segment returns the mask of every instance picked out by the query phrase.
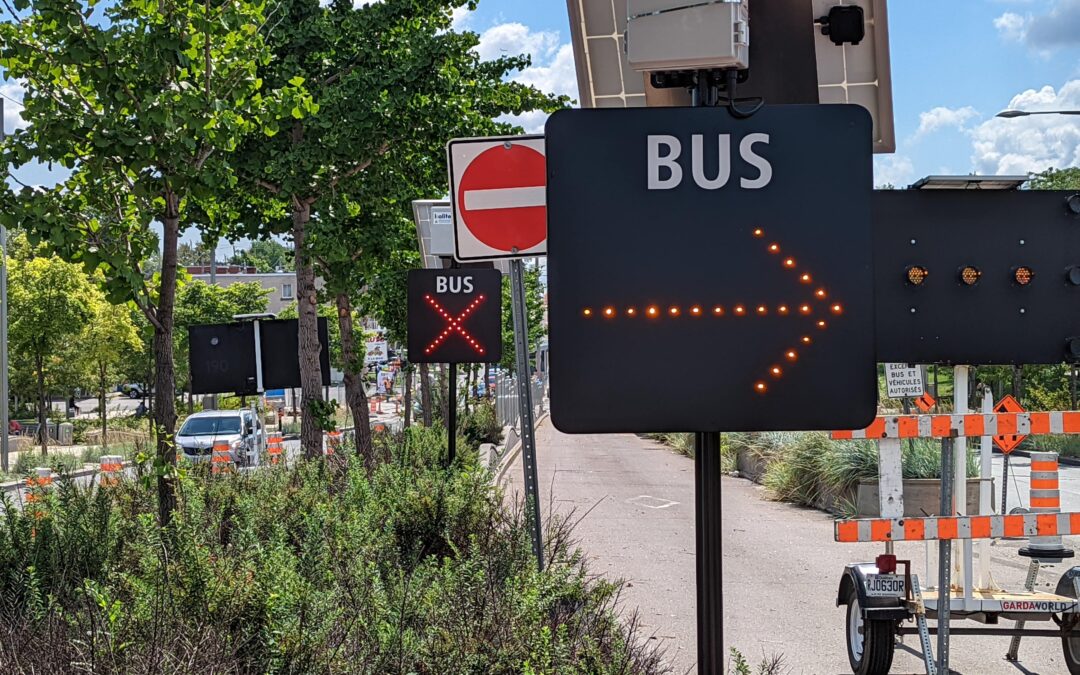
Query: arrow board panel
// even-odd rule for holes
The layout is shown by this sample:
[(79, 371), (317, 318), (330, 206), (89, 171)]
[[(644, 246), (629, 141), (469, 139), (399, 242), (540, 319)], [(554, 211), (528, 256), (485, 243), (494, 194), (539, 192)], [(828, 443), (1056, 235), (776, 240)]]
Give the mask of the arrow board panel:
[(872, 182), (870, 116), (856, 105), (767, 107), (748, 119), (737, 119), (723, 109), (568, 110), (555, 113), (547, 123), (551, 390), (552, 416), (557, 428), (570, 432), (793, 430), (857, 428), (872, 421), (876, 406), (870, 222)]

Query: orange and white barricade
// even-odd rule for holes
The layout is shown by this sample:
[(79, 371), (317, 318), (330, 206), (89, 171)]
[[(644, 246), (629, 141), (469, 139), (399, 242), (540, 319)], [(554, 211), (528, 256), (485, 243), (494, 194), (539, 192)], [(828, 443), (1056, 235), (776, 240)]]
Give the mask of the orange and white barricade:
[(100, 458), (98, 482), (100, 487), (113, 487), (118, 485), (122, 476), (123, 466), (123, 457), (116, 455), (105, 455)]
[(282, 463), (283, 451), (283, 437), (279, 436), (272, 436), (267, 438), (267, 451), (271, 465), (277, 465)]
[(211, 470), (212, 474), (219, 474), (233, 471), (233, 464), (228, 444), (220, 443), (222, 444), (214, 444), (212, 448), (211, 461)]
[(342, 431), (333, 431), (327, 433), (326, 455), (334, 455), (336, 451), (339, 451), (341, 447), (342, 435)]
[(1080, 434), (1080, 412), (1075, 411), (1059, 412), (981, 413), (926, 415), (905, 415), (877, 417), (871, 425), (861, 430), (833, 431), (831, 436), (834, 440), (900, 438), (934, 438), (1040, 434)]
[[(1058, 454), (1054, 452), (1031, 452), (1030, 497), (1030, 510), (1032, 514), (1048, 515), (1056, 519), (1060, 513), (1061, 503), (1060, 499)], [(1028, 547), (1021, 549), (1020, 555), (1047, 562), (1059, 562), (1066, 557), (1072, 557), (1072, 552), (1063, 548), (1061, 535), (1068, 532), (1057, 532), (1044, 536), (1034, 536), (1030, 538)]]

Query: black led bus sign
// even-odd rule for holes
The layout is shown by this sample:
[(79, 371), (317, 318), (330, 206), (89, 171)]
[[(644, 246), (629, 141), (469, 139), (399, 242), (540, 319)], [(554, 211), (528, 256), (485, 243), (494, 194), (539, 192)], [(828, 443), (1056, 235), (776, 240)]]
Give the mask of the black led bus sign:
[(717, 108), (600, 109), (559, 111), (547, 123), (549, 246), (548, 262), (552, 420), (560, 430), (583, 433), (673, 431), (799, 430), (857, 428), (870, 422), (876, 411), (871, 223), (872, 139), (870, 116), (856, 105), (767, 107), (745, 120)]
[(446, 270), (410, 270), (408, 281), (408, 338), (409, 360), (416, 363), (493, 363), (501, 360), (502, 350), (501, 305), (501, 272), (493, 269), (450, 269)]

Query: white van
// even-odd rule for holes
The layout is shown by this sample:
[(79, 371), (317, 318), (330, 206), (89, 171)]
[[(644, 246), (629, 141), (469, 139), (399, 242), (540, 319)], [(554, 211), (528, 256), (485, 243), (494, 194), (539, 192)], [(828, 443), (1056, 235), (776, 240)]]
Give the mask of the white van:
[(176, 442), (186, 459), (193, 462), (210, 462), (214, 444), (228, 444), (232, 460), (238, 466), (257, 466), (259, 462), (259, 450), (262, 446), (264, 430), (260, 421), (253, 414), (251, 410), (234, 410), (206, 411), (193, 414), (187, 418), (176, 436)]

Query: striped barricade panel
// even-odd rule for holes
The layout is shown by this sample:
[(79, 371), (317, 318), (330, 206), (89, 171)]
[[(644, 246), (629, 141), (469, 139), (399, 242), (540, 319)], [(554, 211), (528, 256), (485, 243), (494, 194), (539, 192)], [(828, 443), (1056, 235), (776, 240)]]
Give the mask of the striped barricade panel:
[(1044, 514), (1031, 513), (1011, 515), (939, 517), (888, 519), (837, 520), (834, 527), (834, 540), (841, 543), (983, 539), (1020, 538), (1040, 536), (1056, 536), (1080, 534), (1080, 513), (1052, 513)]
[(232, 471), (232, 461), (228, 444), (216, 444), (212, 447), (211, 462), (211, 473), (216, 474), (223, 473)]
[(276, 436), (267, 438), (267, 452), (270, 458), (271, 464), (279, 464), (283, 453), (283, 437), (279, 436)]
[(897, 438), (917, 438), (972, 437), (990, 435), (1065, 434), (1080, 434), (1080, 412), (1060, 412), (1038, 412), (936, 415), (907, 415), (878, 417), (866, 429), (833, 431), (831, 437), (835, 440)]

